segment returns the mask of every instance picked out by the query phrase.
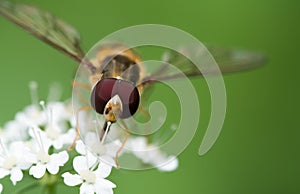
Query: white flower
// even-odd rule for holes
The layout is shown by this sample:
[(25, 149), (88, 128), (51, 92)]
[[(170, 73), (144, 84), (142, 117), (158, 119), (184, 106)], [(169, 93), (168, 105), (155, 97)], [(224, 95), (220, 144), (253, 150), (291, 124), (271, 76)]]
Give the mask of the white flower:
[[(84, 155), (89, 152), (93, 154), (98, 157), (99, 160), (116, 167), (115, 160), (116, 153), (119, 149), (121, 145), (121, 144), (120, 140), (116, 140), (112, 142), (108, 143), (102, 143), (96, 134), (97, 133), (89, 132), (85, 135), (85, 142), (84, 144), (82, 140), (77, 141), (76, 146), (76, 150), (79, 154)], [(118, 155), (121, 156), (122, 152)]]
[(58, 153), (48, 154), (49, 149), (51, 144), (49, 140), (50, 139), (48, 139), (41, 135), (42, 131), (36, 128), (31, 131), (34, 135), (34, 142), (32, 142), (31, 148), (30, 152), (26, 154), (26, 160), (34, 164), (36, 164), (30, 168), (29, 173), (31, 175), (36, 178), (40, 178), (44, 176), (46, 170), (51, 174), (57, 174), (59, 171), (59, 167), (63, 166), (68, 160), (69, 158), (68, 152), (64, 151)]
[(54, 123), (58, 123), (62, 122), (69, 121), (73, 118), (72, 112), (73, 111), (69, 110), (68, 104), (66, 104), (62, 102), (50, 102), (48, 105), (53, 115), (52, 114), (52, 119)]
[[(62, 176), (64, 179), (64, 183), (69, 186), (73, 186), (80, 185), (80, 194), (113, 194), (113, 189), (117, 186), (110, 181), (105, 179), (111, 172), (112, 167), (104, 163), (98, 163), (97, 158), (89, 154), (85, 156), (78, 156), (74, 158), (73, 163), (74, 170), (78, 173), (76, 174), (72, 174), (68, 172), (64, 173)], [(97, 169), (93, 170), (94, 167), (97, 167)]]
[(15, 117), (15, 120), (22, 124), (22, 126), (27, 127), (29, 127), (43, 125), (47, 122), (46, 116), (40, 108), (36, 105), (28, 105), (22, 112), (18, 112)]
[(39, 178), (43, 177), (47, 168), (47, 171), (51, 174), (57, 174), (59, 171), (59, 167), (63, 166), (68, 160), (69, 158), (68, 153), (65, 151), (64, 151), (50, 155), (47, 153), (42, 151), (38, 153), (37, 154), (36, 161), (36, 165), (31, 167), (29, 173), (31, 175), (35, 177), (35, 178)]
[(27, 169), (32, 165), (24, 160), (25, 156), (24, 154), (26, 150), (25, 151), (26, 148), (23, 142), (14, 142), (9, 145), (8, 150), (6, 147), (3, 143), (1, 140), (1, 142), (0, 169), (0, 179), (8, 175), (10, 175), (10, 179), (14, 185), (23, 178), (23, 174), (22, 170), (25, 170)]
[(138, 158), (142, 160), (145, 164), (149, 164), (155, 167), (159, 170), (164, 171), (172, 171), (178, 168), (178, 160), (176, 156), (169, 156), (165, 153), (159, 149), (160, 148), (154, 145), (148, 144), (146, 138), (142, 137), (137, 137), (139, 138), (130, 138), (127, 145), (128, 149), (133, 154)]
[(15, 120), (7, 122), (3, 128), (0, 132), (1, 133), (0, 135), (3, 139), (2, 138), (3, 142), (8, 143), (18, 141), (22, 141), (28, 138), (28, 134), (27, 127), (25, 126), (21, 123), (18, 121)]
[(45, 111), (43, 111), (47, 118), (47, 123), (45, 126), (45, 130), (40, 134), (44, 137), (48, 138), (50, 142), (50, 143), (56, 150), (62, 149), (63, 146), (67, 144), (69, 145), (73, 143), (74, 139), (75, 139), (76, 133), (74, 129), (69, 129), (69, 125), (71, 121), (72, 116), (71, 115), (69, 110), (68, 112), (66, 105), (60, 102), (52, 102), (47, 105), (47, 107), (46, 108), (45, 103), (46, 102), (42, 101), (40, 103), (44, 110)]
[(2, 193), (3, 189), (3, 187), (1, 183), (0, 184), (0, 194)]
[(64, 145), (68, 145), (72, 144), (75, 138), (76, 134), (75, 130), (74, 129), (70, 129), (65, 133), (57, 127), (49, 126), (47, 128), (46, 126), (45, 132), (46, 133), (42, 132), (42, 135), (46, 135), (46, 136), (49, 140), (51, 145), (56, 149), (58, 150), (63, 148)]

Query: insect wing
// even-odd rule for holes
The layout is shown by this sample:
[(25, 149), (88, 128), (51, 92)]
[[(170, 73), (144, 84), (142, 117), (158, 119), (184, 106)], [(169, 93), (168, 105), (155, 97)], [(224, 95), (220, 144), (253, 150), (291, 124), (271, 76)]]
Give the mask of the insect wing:
[[(184, 75), (189, 77), (208, 75), (216, 75), (220, 70), (222, 74), (223, 73), (229, 73), (249, 70), (261, 66), (266, 62), (265, 57), (262, 53), (239, 49), (234, 49), (226, 48), (215, 46), (208, 46), (207, 49), (213, 57), (218, 65), (218, 67), (214, 66), (210, 66), (211, 62), (205, 61), (205, 55), (209, 53), (204, 50), (195, 49), (193, 46), (187, 46), (179, 49), (180, 53), (172, 50), (168, 50), (163, 54), (163, 58), (162, 60), (166, 63), (162, 67), (158, 69), (145, 78), (149, 80), (168, 80), (182, 77), (182, 74), (176, 74), (168, 67), (172, 66), (178, 68)], [(198, 60), (204, 68), (204, 72), (200, 71), (197, 66), (192, 63), (187, 56), (192, 56)]]
[(251, 51), (239, 49), (235, 49), (225, 48), (214, 46), (209, 46), (211, 47), (207, 47), (209, 51), (212, 55), (216, 61), (222, 73), (227, 73), (238, 72), (252, 69), (260, 66), (264, 64), (265, 64), (266, 60), (264, 55), (262, 53)]
[(37, 8), (32, 6), (21, 4), (17, 4), (7, 1), (0, 1), (0, 14), (4, 17), (22, 28), (39, 39), (50, 45), (61, 52), (78, 62), (81, 62), (84, 55), (80, 46), (80, 37), (78, 32), (72, 27), (63, 21), (55, 17), (51, 14), (47, 12), (40, 10)]
[[(189, 77), (205, 76), (206, 81), (210, 83), (212, 88), (212, 83), (215, 83), (215, 76), (220, 76), (224, 73), (236, 72), (248, 70), (262, 65), (265, 61), (264, 55), (255, 52), (236, 49), (228, 49), (220, 47), (210, 47), (207, 49), (204, 47), (195, 48), (186, 46), (179, 49), (177, 51), (169, 50), (164, 53), (162, 62), (160, 66), (151, 72), (144, 78), (142, 83), (145, 93), (148, 94), (153, 90), (155, 83), (160, 82), (169, 85), (177, 78), (181, 78), (172, 86), (178, 86), (179, 89), (173, 91), (178, 91), (185, 90), (189, 84), (179, 87), (178, 84), (184, 81), (187, 81)], [(223, 99), (225, 95), (213, 95), (219, 99), (214, 98), (214, 102), (221, 102), (221, 106), (212, 106), (211, 120), (218, 120), (218, 124), (213, 127), (210, 127), (214, 125), (209, 125), (201, 144), (199, 151), (200, 156), (201, 155), (205, 154), (212, 146), (220, 133), (223, 117), (215, 113), (220, 112), (226, 113), (224, 104), (227, 101)], [(178, 97), (181, 103), (189, 101), (195, 102), (198, 100), (181, 100), (186, 96), (192, 97), (194, 93), (185, 92), (185, 95)], [(196, 105), (189, 110), (193, 110), (193, 115), (195, 115)], [(221, 89), (214, 93), (222, 92), (221, 93), (225, 92), (225, 89)], [(193, 129), (193, 127), (184, 127), (184, 129), (188, 128)], [(191, 120), (191, 116), (186, 119)], [(197, 62), (196, 66), (193, 62)], [(193, 121), (186, 123), (194, 123)], [(181, 108), (186, 108), (182, 106)]]

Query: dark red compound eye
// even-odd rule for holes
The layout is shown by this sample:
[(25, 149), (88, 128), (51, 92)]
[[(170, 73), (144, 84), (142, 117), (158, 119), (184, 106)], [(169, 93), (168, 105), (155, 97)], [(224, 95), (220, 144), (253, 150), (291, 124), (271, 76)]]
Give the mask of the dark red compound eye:
[(139, 93), (136, 87), (131, 83), (123, 80), (112, 78), (106, 78), (101, 80), (95, 85), (95, 86), (92, 91), (91, 96), (91, 104), (97, 113), (102, 114), (103, 114), (106, 105), (109, 100), (116, 95), (117, 95), (121, 98), (123, 110), (119, 116), (121, 118), (127, 118), (131, 116), (137, 111), (139, 104)]

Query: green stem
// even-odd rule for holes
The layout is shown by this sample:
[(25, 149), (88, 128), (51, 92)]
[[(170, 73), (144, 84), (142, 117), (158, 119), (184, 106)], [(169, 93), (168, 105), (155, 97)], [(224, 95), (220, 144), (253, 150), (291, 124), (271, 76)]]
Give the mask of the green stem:
[(48, 194), (55, 194), (56, 192), (56, 184), (51, 184), (53, 185), (46, 185), (45, 188), (45, 192), (43, 193)]
[(44, 184), (44, 192), (42, 193), (49, 194), (55, 194), (56, 192), (56, 187), (58, 180), (58, 178), (54, 175), (52, 175), (48, 173), (47, 172), (41, 180), (40, 178), (40, 182), (43, 186)]

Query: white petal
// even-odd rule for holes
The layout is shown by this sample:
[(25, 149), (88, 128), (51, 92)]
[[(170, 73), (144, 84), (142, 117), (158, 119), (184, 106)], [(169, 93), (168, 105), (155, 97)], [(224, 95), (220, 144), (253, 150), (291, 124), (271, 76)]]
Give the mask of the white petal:
[(3, 141), (8, 142), (12, 142), (20, 140), (24, 140), (27, 139), (28, 134), (27, 133), (27, 126), (26, 126), (22, 123), (16, 120), (11, 121), (7, 122), (3, 128), (4, 129), (6, 129), (1, 132), (1, 136), (3, 137)]
[(38, 161), (37, 156), (38, 155), (31, 152), (27, 152), (29, 153), (26, 153), (25, 160), (26, 162), (32, 164), (36, 164)]
[(165, 171), (167, 172), (176, 170), (178, 166), (179, 162), (177, 158), (175, 157), (171, 157), (173, 158), (169, 159), (169, 161), (163, 165), (158, 167), (159, 170), (161, 171)]
[(0, 184), (0, 194), (2, 193), (3, 189), (3, 187), (1, 183)]
[(50, 156), (50, 160), (52, 163), (52, 161), (56, 163), (57, 165), (62, 166), (68, 161), (69, 157), (68, 153), (66, 152), (68, 151), (63, 151), (57, 154), (53, 154)]
[(25, 160), (22, 160), (18, 162), (18, 166), (23, 170), (27, 170), (31, 167), (32, 163), (30, 163)]
[[(96, 181), (95, 185), (98, 185), (102, 188), (115, 188), (116, 186), (115, 184), (108, 180), (100, 178), (99, 177)], [(98, 189), (98, 186), (97, 187)]]
[(52, 154), (50, 157), (50, 159), (46, 166), (46, 167), (49, 172), (49, 173), (53, 174), (57, 174), (59, 171), (59, 167), (62, 166), (68, 161), (69, 157), (68, 153), (65, 151), (63, 151), (57, 154)]
[(113, 189), (111, 188), (105, 188), (101, 187), (98, 185), (96, 185), (96, 194), (113, 194)]
[[(52, 119), (54, 123), (58, 123), (63, 120), (69, 120), (69, 116), (70, 117), (68, 110), (67, 112), (67, 108), (65, 104), (61, 102), (50, 102), (52, 103), (48, 103), (48, 107), (51, 107), (53, 118)], [(56, 92), (60, 90), (60, 89), (55, 88), (57, 89), (55, 89)]]
[(41, 111), (40, 112), (36, 106), (29, 106), (25, 108), (25, 110), (16, 114), (15, 119), (27, 127), (28, 125), (28, 127), (36, 125), (40, 125), (40, 124), (44, 123), (45, 119), (44, 116)]
[(131, 148), (130, 150), (134, 151), (132, 152), (138, 151), (142, 151), (147, 149), (147, 139), (143, 137), (138, 137), (136, 138), (129, 138), (127, 142), (127, 146)]
[(10, 171), (6, 169), (2, 168), (0, 168), (0, 179), (1, 179), (10, 174)]
[(32, 166), (29, 171), (29, 174), (38, 179), (42, 177), (43, 177), (43, 174), (44, 176), (46, 170), (46, 166), (42, 164), (38, 163), (36, 166)]
[(73, 129), (69, 129), (68, 132), (60, 136), (59, 140), (65, 145), (66, 144), (72, 144), (76, 136), (76, 131)]
[(63, 141), (62, 143), (61, 139), (56, 139), (58, 140), (53, 141), (53, 147), (58, 150), (62, 148), (63, 146)]
[(78, 173), (79, 173), (83, 170), (85, 170), (89, 168), (87, 164), (87, 160), (86, 157), (82, 156), (78, 156), (73, 159), (73, 164), (74, 170)]
[(105, 163), (106, 164), (111, 166), (116, 167), (116, 163), (114, 158), (108, 155), (105, 155), (100, 157), (100, 161)]
[(89, 169), (89, 168), (93, 166), (97, 160), (97, 158), (91, 155), (86, 155), (88, 156), (78, 156), (74, 158), (73, 163), (74, 170), (78, 173), (79, 173), (83, 170)]
[(18, 181), (22, 180), (23, 176), (23, 174), (20, 168), (14, 168), (11, 170), (11, 174), (10, 179), (15, 186)]
[(94, 144), (100, 143), (100, 141), (96, 133), (92, 132), (88, 132), (85, 136), (84, 142), (86, 143), (88, 147), (90, 147)]
[(33, 163), (37, 163), (37, 155), (30, 152), (28, 147), (24, 147), (26, 148), (22, 149), (23, 151), (22, 155), (20, 155), (18, 159), (18, 163), (17, 166), (21, 168), (23, 170), (28, 170), (31, 166)]
[(97, 170), (95, 172), (97, 175), (98, 176), (102, 178), (105, 178), (109, 176), (111, 172), (112, 168), (113, 167), (103, 162), (99, 162), (101, 163), (99, 164)]
[(59, 171), (59, 166), (57, 164), (53, 163), (48, 163), (46, 166), (47, 169), (50, 174), (54, 175), (58, 173)]
[(24, 143), (20, 141), (15, 141), (17, 142), (12, 142), (9, 147), (9, 151), (11, 155), (16, 155), (14, 156), (22, 155), (23, 153)]
[(62, 176), (64, 179), (64, 183), (69, 186), (75, 186), (80, 184), (83, 183), (83, 182), (80, 176), (77, 174), (74, 175), (69, 173), (70, 172), (65, 172), (67, 173), (62, 174)]
[(75, 148), (78, 153), (82, 155), (86, 155), (86, 147), (84, 143), (82, 142), (84, 141), (78, 140), (76, 144), (76, 147)]
[(94, 194), (94, 190), (95, 190), (93, 185), (87, 183), (83, 183), (80, 188), (80, 194)]
[(90, 152), (87, 152), (87, 155), (85, 156), (88, 160), (87, 159), (88, 163), (89, 168), (93, 166), (97, 161), (98, 159), (95, 155)]

